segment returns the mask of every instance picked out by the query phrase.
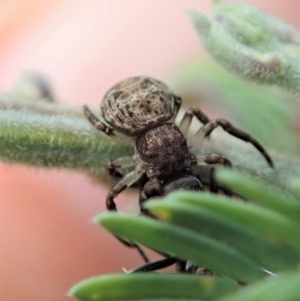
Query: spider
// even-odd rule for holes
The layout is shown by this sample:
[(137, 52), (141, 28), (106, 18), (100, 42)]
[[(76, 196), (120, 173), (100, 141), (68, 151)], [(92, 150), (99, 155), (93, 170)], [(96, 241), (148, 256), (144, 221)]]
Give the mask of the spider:
[[(156, 79), (146, 76), (136, 76), (125, 79), (116, 84), (107, 91), (103, 98), (100, 108), (100, 119), (85, 105), (83, 110), (86, 117), (95, 128), (109, 136), (125, 137), (127, 142), (135, 143), (139, 136), (149, 129), (165, 123), (173, 123), (181, 106), (182, 101), (180, 97), (174, 94), (165, 83)], [(185, 112), (178, 125), (183, 135), (186, 136), (189, 130), (193, 117), (199, 120), (203, 125), (195, 136), (193, 143), (193, 149), (196, 149), (199, 144), (201, 145), (203, 139), (209, 136), (215, 128), (220, 127), (233, 136), (250, 143), (263, 155), (270, 167), (274, 167), (272, 159), (266, 151), (258, 141), (248, 134), (236, 128), (228, 121), (224, 119), (219, 119), (211, 120), (197, 107), (192, 107)], [(116, 161), (116, 165), (130, 165), (131, 160), (127, 158)]]
[[(251, 144), (261, 153), (272, 169), (274, 165), (270, 156), (259, 142), (251, 136), (235, 127), (228, 121), (224, 119), (211, 120), (197, 107), (193, 107), (187, 110), (177, 127), (174, 121), (181, 105), (181, 98), (172, 93), (164, 83), (149, 77), (136, 76), (125, 80), (112, 87), (105, 95), (100, 110), (100, 118), (93, 114), (88, 107), (84, 105), (84, 113), (87, 119), (99, 130), (110, 136), (129, 137), (135, 145), (135, 153), (132, 157), (128, 156), (115, 159), (108, 164), (108, 172), (122, 179), (111, 188), (106, 198), (106, 208), (111, 211), (117, 210), (114, 200), (123, 190), (140, 182), (142, 186), (140, 201), (140, 206), (142, 214), (149, 214), (142, 204), (150, 197), (157, 195), (163, 195), (175, 187), (184, 186), (186, 181), (189, 188), (193, 180), (198, 189), (202, 184), (198, 171), (204, 165), (213, 165), (220, 164), (226, 166), (231, 166), (230, 160), (218, 154), (209, 154), (195, 155), (195, 151), (211, 133), (216, 127), (221, 127), (231, 135)], [(193, 137), (191, 143), (187, 144), (186, 136), (189, 130), (193, 116), (203, 124)], [(128, 246), (137, 248), (144, 260), (149, 261), (141, 249), (136, 244), (119, 239)], [(120, 169), (134, 167), (133, 170), (123, 176)], [(212, 187), (219, 188), (214, 180), (207, 183)]]
[[(133, 157), (125, 157), (119, 158), (109, 163), (109, 167), (110, 173), (120, 175), (122, 178), (109, 192), (106, 198), (106, 205), (108, 210), (114, 211), (118, 210), (114, 201), (118, 194), (127, 188), (140, 181), (143, 181), (140, 197), (140, 206), (141, 212), (147, 214), (146, 210), (143, 206), (144, 201), (154, 196), (162, 196), (175, 189), (185, 189), (185, 185), (190, 190), (192, 190), (192, 185), (195, 184), (195, 190), (204, 190), (199, 188), (199, 185), (204, 186), (199, 177), (199, 169), (205, 165), (213, 165), (220, 164), (226, 166), (231, 166), (231, 162), (226, 158), (218, 154), (196, 155), (190, 151), (186, 138), (177, 126), (172, 123), (165, 123), (149, 129), (139, 136), (136, 141), (135, 154)], [(126, 160), (126, 167), (135, 166), (135, 168), (124, 176), (119, 172), (119, 168), (123, 167)], [(210, 180), (211, 190), (215, 183)]]
[[(170, 256), (166, 254), (162, 254), (165, 258), (138, 266), (130, 270), (126, 271), (127, 273), (146, 272), (156, 271), (170, 266), (175, 264), (178, 272), (191, 273), (199, 273), (203, 275), (210, 275), (214, 273), (206, 268), (199, 267), (198, 265), (191, 262), (182, 260), (178, 258)], [(171, 192), (179, 190), (201, 191), (205, 190), (203, 185), (198, 177), (192, 175), (188, 175), (186, 174), (179, 174), (177, 177), (170, 181), (167, 181), (162, 188), (163, 196)], [(141, 193), (140, 199), (144, 202), (153, 197), (153, 195), (146, 195), (143, 189)], [(215, 192), (214, 178), (211, 179), (210, 191)]]
[[(182, 189), (186, 190), (203, 191), (205, 186), (198, 174), (198, 169), (199, 165), (208, 164), (222, 164), (225, 166), (231, 167), (230, 161), (221, 155), (213, 154), (208, 155), (204, 158), (201, 156), (196, 156), (190, 152), (186, 139), (178, 127), (174, 124), (166, 123), (155, 127), (142, 134), (136, 141), (136, 155), (135, 160), (137, 164), (135, 170), (127, 174), (115, 187), (116, 190), (112, 189), (107, 197), (107, 205), (109, 210), (117, 210), (113, 200), (115, 191), (119, 192), (124, 188), (122, 181), (127, 182), (126, 178), (137, 181), (146, 175), (146, 181), (143, 183), (140, 194), (140, 206), (142, 214), (154, 217), (144, 208), (144, 202), (156, 196), (163, 196), (173, 191)], [(188, 273), (196, 273), (200, 268), (195, 264), (163, 254), (165, 258), (161, 260), (153, 262), (149, 262), (128, 272), (140, 272), (153, 271), (167, 267), (176, 264), (178, 271)], [(215, 192), (217, 184), (211, 172), (211, 177), (208, 184), (210, 191)], [(205, 269), (200, 273), (211, 274), (211, 271)]]

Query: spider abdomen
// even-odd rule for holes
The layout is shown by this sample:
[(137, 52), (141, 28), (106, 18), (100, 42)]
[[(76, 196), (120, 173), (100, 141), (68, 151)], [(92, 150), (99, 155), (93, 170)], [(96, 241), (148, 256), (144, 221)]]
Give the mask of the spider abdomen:
[(137, 136), (146, 129), (168, 121), (172, 122), (177, 114), (179, 107), (181, 103), (181, 99), (173, 94), (166, 84), (156, 79), (150, 77), (136, 76), (124, 80), (111, 87), (103, 98), (100, 109), (101, 118), (112, 128), (128, 136)]

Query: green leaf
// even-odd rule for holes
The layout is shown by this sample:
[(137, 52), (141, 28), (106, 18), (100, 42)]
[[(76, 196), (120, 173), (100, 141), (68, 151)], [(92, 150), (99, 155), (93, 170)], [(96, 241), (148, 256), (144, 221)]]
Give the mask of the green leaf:
[(152, 299), (159, 299), (164, 298), (177, 300), (182, 299), (216, 300), (216, 298), (237, 290), (237, 285), (234, 281), (224, 278), (206, 276), (175, 274), (139, 273), (135, 274), (117, 274), (93, 277), (85, 280), (77, 284), (70, 290), (69, 295), (82, 300), (98, 301), (105, 300), (129, 300)]
[[(261, 265), (265, 269), (270, 270), (274, 272), (284, 268), (292, 268), (299, 262), (300, 256), (293, 252), (289, 249), (280, 247), (270, 241), (260, 233), (254, 231), (243, 225), (221, 215), (216, 211), (211, 211), (193, 204), (177, 202), (172, 199), (153, 200), (146, 203), (146, 207), (156, 216), (160, 219), (173, 225), (183, 227), (200, 234), (207, 236), (231, 246)], [(234, 270), (237, 267), (232, 264)]]
[(269, 277), (254, 284), (252, 284), (242, 289), (235, 293), (229, 295), (217, 300), (222, 301), (270, 301), (268, 300), (277, 301), (295, 301), (300, 299), (300, 275), (299, 271), (295, 271), (297, 272), (292, 272), (279, 274), (273, 277)]
[(240, 252), (227, 245), (208, 237), (187, 229), (169, 224), (153, 219), (121, 213), (104, 213), (96, 217), (95, 221), (100, 224), (114, 235), (140, 243), (154, 250), (162, 252), (184, 260), (189, 260), (214, 271), (219, 274), (224, 275), (242, 282), (251, 282), (265, 276), (265, 274), (256, 263)]
[[(297, 117), (297, 109), (294, 104), (289, 99), (286, 94), (273, 87), (259, 85), (252, 82), (246, 81), (231, 74), (207, 57), (195, 57), (176, 65), (166, 79), (170, 85), (177, 93), (183, 97), (183, 103), (185, 106), (194, 105), (198, 105), (205, 109), (212, 110), (216, 116), (229, 119), (235, 125), (252, 135), (266, 147), (273, 148), (281, 152), (298, 155), (299, 146), (298, 136), (295, 130), (294, 121)], [(227, 136), (224, 132), (222, 136)]]
[(273, 188), (272, 189), (267, 185), (258, 182), (251, 179), (245, 175), (232, 170), (220, 170), (217, 175), (219, 182), (226, 184), (226, 186), (234, 190), (234, 191), (252, 202), (256, 203), (265, 207), (265, 208), (269, 208), (281, 213), (299, 223), (300, 209), (300, 201), (291, 196), (288, 196)]
[(283, 246), (285, 245), (295, 250), (299, 255), (300, 251), (300, 244), (299, 240), (300, 230), (300, 226), (292, 220), (281, 214), (275, 211), (249, 203), (243, 203), (227, 197), (216, 196), (208, 193), (182, 192), (177, 192), (169, 195), (166, 198), (173, 201), (194, 204), (207, 209), (215, 211), (219, 214), (243, 225), (256, 232), (261, 233), (273, 242)]
[(193, 11), (190, 14), (191, 19), (205, 47), (220, 64), (244, 78), (264, 84), (275, 84), (300, 95), (300, 89), (299, 80), (300, 74), (299, 45), (300, 35), (295, 29), (281, 21), (249, 5), (241, 3), (227, 4), (215, 4), (215, 13), (213, 17), (209, 18), (200, 13)]

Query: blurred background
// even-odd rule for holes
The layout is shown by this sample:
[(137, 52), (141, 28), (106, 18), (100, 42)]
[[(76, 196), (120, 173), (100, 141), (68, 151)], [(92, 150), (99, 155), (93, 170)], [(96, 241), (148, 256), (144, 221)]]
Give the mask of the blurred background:
[[(188, 82), (182, 82), (182, 73), (190, 74), (189, 67), (208, 57), (203, 49), (187, 15), (187, 10), (192, 8), (205, 13), (211, 13), (211, 1), (188, 0), (166, 1), (150, 0), (92, 0), (88, 1), (70, 0), (13, 0), (7, 1), (0, 1), (0, 90), (5, 91), (11, 90), (24, 73), (30, 71), (38, 72), (48, 77), (54, 88), (57, 99), (64, 103), (79, 107), (86, 103), (93, 107), (97, 107), (105, 91), (117, 81), (129, 76), (143, 74), (167, 80), (175, 90), (180, 88), (188, 100), (197, 97), (197, 91), (188, 92)], [(90, 276), (114, 272), (122, 272), (122, 267), (129, 268), (142, 263), (136, 252), (124, 247), (110, 235), (91, 222), (92, 217), (105, 210), (104, 199), (108, 187), (96, 185), (87, 176), (64, 170), (47, 170), (24, 166), (0, 163), (0, 292), (2, 300), (29, 300), (33, 301), (68, 300), (66, 293), (73, 284)], [(299, 0), (278, 1), (249, 1), (248, 2), (273, 14), (299, 28), (300, 24), (299, 12), (300, 4)], [(137, 196), (124, 193), (118, 199), (121, 208), (130, 208)], [(213, 116), (220, 109), (206, 104), (209, 111)]]

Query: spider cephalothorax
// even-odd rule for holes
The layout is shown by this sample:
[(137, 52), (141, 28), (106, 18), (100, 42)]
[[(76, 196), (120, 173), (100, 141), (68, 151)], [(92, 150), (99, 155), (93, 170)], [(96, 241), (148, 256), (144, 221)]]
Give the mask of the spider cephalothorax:
[(167, 177), (171, 177), (175, 173), (180, 173), (187, 169), (191, 169), (191, 165), (196, 162), (196, 158), (189, 151), (186, 139), (182, 134), (179, 128), (173, 124), (163, 124), (161, 125), (150, 129), (137, 138), (136, 145), (136, 151), (139, 161), (143, 162), (146, 175), (150, 178), (156, 177), (160, 178)]

